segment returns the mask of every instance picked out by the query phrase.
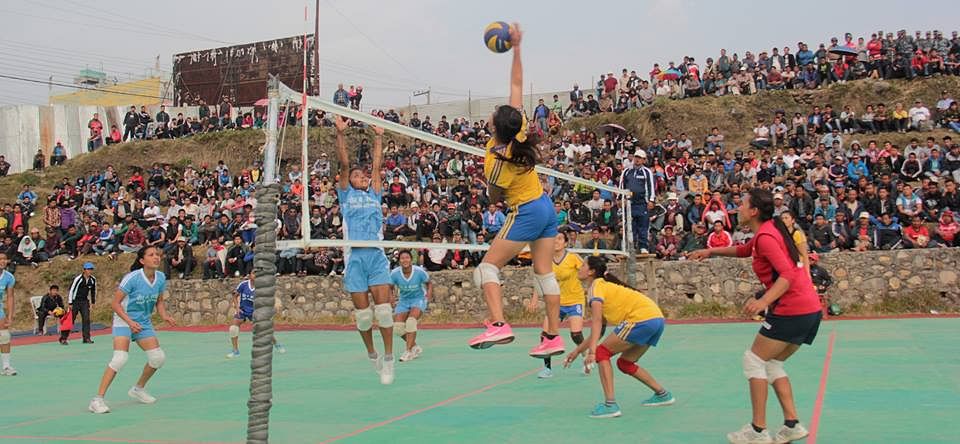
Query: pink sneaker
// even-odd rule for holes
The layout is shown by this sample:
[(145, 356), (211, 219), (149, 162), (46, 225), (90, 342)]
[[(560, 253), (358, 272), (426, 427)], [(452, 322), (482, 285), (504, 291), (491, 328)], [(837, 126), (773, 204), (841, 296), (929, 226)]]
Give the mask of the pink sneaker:
[(564, 346), (562, 338), (558, 335), (552, 339), (545, 339), (530, 351), (529, 355), (534, 358), (541, 359), (565, 353), (564, 352)]
[(468, 344), (471, 348), (478, 349), (486, 349), (498, 344), (507, 344), (514, 341), (514, 337), (511, 326), (505, 323), (498, 327), (491, 324), (485, 323), (487, 330), (483, 333), (471, 339)]

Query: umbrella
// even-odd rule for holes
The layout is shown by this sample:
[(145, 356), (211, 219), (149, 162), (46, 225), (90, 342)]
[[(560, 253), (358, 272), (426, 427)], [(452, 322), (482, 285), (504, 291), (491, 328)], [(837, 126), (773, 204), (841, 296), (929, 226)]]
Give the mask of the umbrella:
[(829, 52), (835, 54), (843, 56), (858, 56), (858, 50), (844, 46), (836, 46), (829, 49)]
[(606, 131), (615, 132), (613, 133), (619, 132), (626, 133), (626, 129), (622, 126), (618, 124), (609, 123), (602, 125), (597, 129), (602, 132)]
[(269, 99), (265, 98), (259, 100), (254, 103), (254, 106), (267, 106), (269, 103)]
[(677, 80), (681, 77), (681, 73), (677, 68), (671, 68), (661, 73), (657, 76), (663, 80)]

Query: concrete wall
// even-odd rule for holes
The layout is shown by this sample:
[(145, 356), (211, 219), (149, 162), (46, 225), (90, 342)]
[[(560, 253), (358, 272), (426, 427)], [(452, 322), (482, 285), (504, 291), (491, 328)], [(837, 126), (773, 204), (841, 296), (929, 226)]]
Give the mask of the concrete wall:
[[(908, 298), (930, 292), (940, 295), (953, 310), (960, 310), (960, 248), (824, 254), (821, 264), (833, 275), (835, 282), (828, 292), (831, 300), (846, 306), (876, 303), (887, 297)], [(732, 308), (740, 306), (762, 288), (750, 268), (750, 259), (717, 258), (701, 262), (677, 262), (645, 261), (637, 265), (638, 287), (657, 300), (670, 317), (688, 305), (713, 303)], [(352, 310), (350, 298), (343, 290), (341, 277), (283, 277), (279, 278), (277, 297), (277, 321), (302, 323), (347, 322)], [(186, 325), (224, 324), (232, 315), (228, 298), (239, 280), (229, 279), (224, 281), (174, 280), (169, 283), (171, 295), (168, 307), (173, 316)], [(433, 272), (434, 298), (429, 309), (434, 320), (472, 322), (482, 320), (487, 314), (479, 291), (473, 284), (472, 271)], [(532, 293), (529, 269), (505, 269), (503, 275), (506, 311), (515, 313), (523, 309), (523, 303)], [(611, 270), (625, 277), (620, 266)]]

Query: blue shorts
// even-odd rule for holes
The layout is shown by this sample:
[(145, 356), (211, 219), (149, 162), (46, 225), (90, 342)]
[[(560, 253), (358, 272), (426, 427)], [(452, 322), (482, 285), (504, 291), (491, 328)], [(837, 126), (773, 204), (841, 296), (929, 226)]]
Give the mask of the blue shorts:
[(631, 344), (656, 346), (660, 339), (665, 327), (665, 323), (663, 318), (654, 318), (639, 323), (625, 322), (620, 323), (614, 330), (614, 333), (621, 339)]
[(132, 341), (136, 341), (157, 336), (151, 325), (141, 323), (142, 330), (138, 333), (133, 333), (129, 327), (125, 326), (112, 326), (112, 332), (113, 336), (121, 336), (130, 338)]
[(507, 217), (501, 229), (497, 234), (496, 238), (522, 242), (530, 242), (544, 238), (552, 238), (558, 235), (556, 217), (553, 203), (547, 194), (543, 194), (540, 198), (514, 208)]
[(426, 313), (427, 303), (427, 298), (417, 298), (415, 299), (399, 299), (397, 305), (395, 309), (395, 314), (401, 314), (410, 312), (414, 308), (419, 309), (422, 313)]
[(253, 309), (246, 310), (242, 308), (235, 314), (234, 319), (242, 321), (248, 321), (253, 322)]
[(347, 292), (354, 293), (368, 291), (371, 286), (382, 285), (387, 285), (391, 283), (389, 267), (389, 263), (383, 251), (377, 248), (351, 248), (348, 256), (344, 273), (344, 285)]
[(568, 317), (574, 316), (583, 317), (583, 304), (574, 304), (576, 305), (560, 306), (560, 320), (561, 322)]

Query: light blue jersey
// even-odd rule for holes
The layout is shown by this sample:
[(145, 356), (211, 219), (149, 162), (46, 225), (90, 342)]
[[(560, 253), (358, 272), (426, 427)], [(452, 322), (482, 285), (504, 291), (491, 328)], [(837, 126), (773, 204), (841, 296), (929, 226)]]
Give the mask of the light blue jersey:
[(381, 207), (382, 192), (375, 192), (372, 187), (368, 190), (357, 190), (348, 184), (346, 189), (337, 188), (337, 194), (344, 217), (344, 240), (382, 240), (383, 213)]
[(413, 266), (409, 277), (405, 276), (401, 267), (394, 269), (391, 273), (391, 282), (397, 289), (400, 300), (409, 300), (422, 299), (426, 297), (426, 285), (430, 280), (428, 273), (421, 267), (417, 266)]
[(7, 290), (11, 288), (15, 285), (16, 280), (13, 274), (3, 269), (0, 273), (0, 319), (5, 319), (5, 311), (4, 311), (6, 304)]
[[(149, 281), (141, 268), (125, 275), (118, 287), (126, 295), (121, 302), (121, 305), (131, 320), (140, 324), (143, 328), (153, 327), (150, 319), (159, 296), (165, 291), (166, 279), (162, 272), (156, 270), (153, 282)], [(113, 327), (128, 327), (125, 321), (114, 313)]]

